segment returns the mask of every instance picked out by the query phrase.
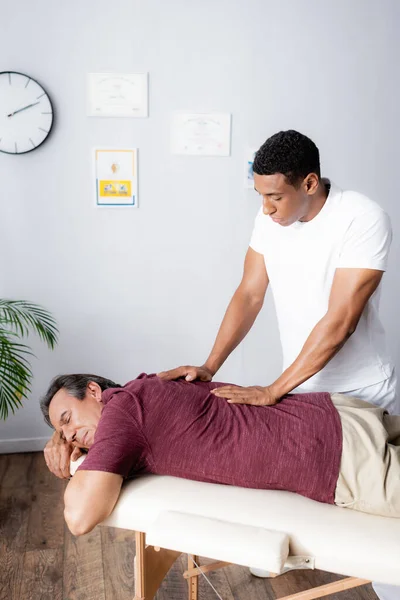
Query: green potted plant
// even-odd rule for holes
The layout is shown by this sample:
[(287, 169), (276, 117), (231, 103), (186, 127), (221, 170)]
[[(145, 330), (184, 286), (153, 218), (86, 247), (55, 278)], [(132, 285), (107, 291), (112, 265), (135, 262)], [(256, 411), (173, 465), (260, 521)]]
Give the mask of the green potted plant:
[(35, 332), (52, 350), (57, 342), (58, 332), (56, 322), (50, 313), (39, 305), (25, 301), (0, 299), (0, 418), (6, 420), (10, 410), (14, 413), (22, 404), (22, 400), (27, 397), (31, 389), (32, 372), (28, 358), (33, 355), (31, 348), (20, 341), (31, 331)]

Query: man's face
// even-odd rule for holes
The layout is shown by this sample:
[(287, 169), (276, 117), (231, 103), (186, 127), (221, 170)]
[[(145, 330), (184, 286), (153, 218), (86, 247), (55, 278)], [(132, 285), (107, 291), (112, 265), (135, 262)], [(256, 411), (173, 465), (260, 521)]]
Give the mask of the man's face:
[(49, 414), (50, 420), (54, 428), (61, 434), (63, 438), (74, 446), (88, 449), (93, 444), (95, 432), (99, 422), (103, 406), (101, 403), (101, 388), (95, 382), (90, 382), (87, 387), (85, 398), (80, 400), (68, 394), (65, 389), (59, 390), (52, 399), (49, 406)]
[(261, 175), (254, 173), (254, 185), (255, 189), (263, 198), (263, 213), (282, 226), (288, 226), (300, 220), (307, 220), (307, 213), (309, 212), (311, 200), (318, 186), (318, 177), (312, 174), (307, 177), (296, 187), (288, 183), (285, 176), (281, 173), (277, 173), (272, 175)]

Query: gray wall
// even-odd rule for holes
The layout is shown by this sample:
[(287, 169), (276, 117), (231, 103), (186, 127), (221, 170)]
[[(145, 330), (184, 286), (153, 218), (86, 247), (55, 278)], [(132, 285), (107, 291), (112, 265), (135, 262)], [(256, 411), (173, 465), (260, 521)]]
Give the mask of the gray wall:
[[(0, 297), (26, 298), (46, 305), (57, 317), (62, 335), (57, 350), (52, 354), (33, 340), (35, 351), (33, 396), (17, 414), (0, 425), (0, 450), (39, 448), (50, 432), (40, 417), (37, 401), (52, 376), (64, 372), (96, 372), (123, 382), (143, 371), (152, 372), (189, 362), (200, 363), (205, 359), (227, 304), (241, 276), (243, 258), (259, 203), (256, 194), (243, 188), (243, 158), (245, 147), (259, 146), (272, 132), (294, 127), (310, 135), (321, 149), (323, 173), (342, 187), (355, 189), (373, 197), (391, 214), (395, 233), (390, 272), (385, 277), (382, 313), (395, 363), (399, 365), (398, 288), (396, 274), (400, 237), (397, 183), (399, 82), (398, 77), (399, 42), (395, 32), (400, 18), (400, 2), (393, 0), (205, 0), (201, 2), (148, 0), (68, 0), (15, 0), (4, 5), (8, 19), (2, 19), (0, 42), (0, 70), (20, 70), (38, 79), (49, 92), (58, 115), (52, 137), (37, 151), (21, 156), (0, 155), (1, 207), (0, 234)], [(96, 209), (93, 204), (91, 149), (96, 145), (140, 148), (140, 210)], [(87, 72), (150, 72), (150, 118), (137, 120), (87, 118), (85, 102)], [(179, 157), (169, 154), (170, 113), (178, 109), (230, 112), (233, 116), (232, 155), (228, 158)], [(279, 372), (281, 355), (272, 302), (269, 297), (255, 328), (222, 369), (217, 378), (241, 383), (268, 384)]]

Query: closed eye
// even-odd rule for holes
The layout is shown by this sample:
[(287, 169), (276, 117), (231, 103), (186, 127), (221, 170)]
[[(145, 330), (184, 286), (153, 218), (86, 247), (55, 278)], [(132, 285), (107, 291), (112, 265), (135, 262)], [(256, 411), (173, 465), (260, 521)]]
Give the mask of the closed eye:
[(71, 416), (71, 413), (67, 413), (67, 411), (64, 411), (61, 415), (59, 423), (61, 427), (62, 426), (66, 424), (69, 424)]
[(70, 420), (71, 414), (66, 411), (64, 411), (61, 416), (60, 420), (60, 424), (68, 424)]

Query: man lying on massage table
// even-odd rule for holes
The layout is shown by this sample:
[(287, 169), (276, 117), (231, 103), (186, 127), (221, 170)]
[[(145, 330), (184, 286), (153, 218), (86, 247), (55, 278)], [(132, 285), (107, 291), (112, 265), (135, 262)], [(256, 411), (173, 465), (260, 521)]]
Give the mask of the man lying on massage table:
[(400, 517), (400, 417), (390, 416), (381, 409), (362, 401), (338, 394), (314, 393), (287, 396), (274, 406), (233, 405), (213, 394), (213, 390), (224, 384), (211, 382), (164, 381), (153, 375), (142, 374), (122, 387), (107, 379), (91, 375), (65, 375), (54, 379), (40, 404), (46, 420), (56, 431), (45, 450), (46, 461), (51, 471), (62, 476), (64, 467), (60, 466), (60, 458), (66, 450), (69, 457), (74, 448), (88, 449), (88, 455), (68, 485), (65, 494), (65, 518), (72, 533), (78, 535), (87, 533), (111, 513), (118, 498), (123, 480), (150, 473), (251, 488), (287, 490), (315, 500), (382, 516)]

